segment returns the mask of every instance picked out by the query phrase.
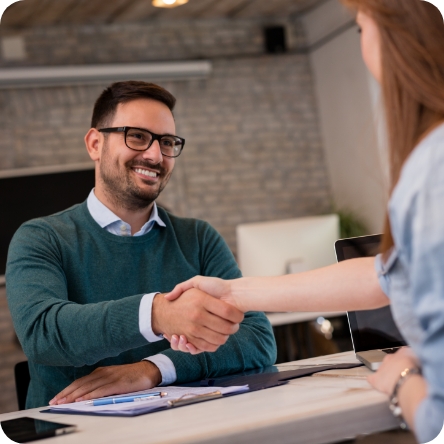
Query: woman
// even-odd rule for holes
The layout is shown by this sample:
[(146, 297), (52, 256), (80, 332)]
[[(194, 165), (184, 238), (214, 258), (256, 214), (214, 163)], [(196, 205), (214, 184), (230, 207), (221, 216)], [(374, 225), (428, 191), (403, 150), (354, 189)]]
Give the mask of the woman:
[[(391, 304), (396, 323), (411, 347), (386, 358), (378, 372), (369, 377), (369, 382), (377, 389), (390, 395), (394, 412), (414, 430), (420, 442), (428, 442), (440, 433), (444, 418), (444, 29), (443, 18), (435, 7), (419, 0), (343, 0), (344, 4), (357, 11), (357, 22), (361, 29), (361, 47), (365, 63), (382, 88), (389, 136), (391, 181), (392, 187), (382, 253), (375, 259), (365, 258), (346, 261), (326, 268), (299, 274), (278, 277), (246, 278), (230, 281), (211, 278), (197, 277), (179, 285), (166, 297), (172, 300), (188, 289), (194, 287), (227, 301), (244, 311), (332, 311), (374, 309)], [(172, 336), (171, 344), (174, 349), (196, 353), (200, 352), (183, 337)]]

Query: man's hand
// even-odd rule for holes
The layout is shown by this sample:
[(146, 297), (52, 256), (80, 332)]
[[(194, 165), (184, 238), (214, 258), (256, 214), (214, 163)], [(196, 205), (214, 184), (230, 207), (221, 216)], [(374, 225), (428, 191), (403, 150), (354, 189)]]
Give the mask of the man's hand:
[(96, 369), (90, 374), (75, 381), (67, 387), (52, 399), (49, 404), (53, 405), (69, 403), (76, 401), (84, 401), (107, 396), (121, 394), (153, 388), (161, 383), (162, 379), (161, 374), (157, 366), (149, 361), (142, 361), (137, 363), (132, 364), (102, 367)]
[(243, 319), (243, 313), (233, 306), (212, 297), (202, 291), (193, 288), (184, 292), (180, 298), (170, 301), (160, 294), (154, 297), (152, 313), (152, 328), (155, 334), (162, 334), (169, 340), (176, 334), (184, 335), (194, 345), (196, 353), (204, 351), (211, 352), (215, 351), (228, 340), (229, 336), (237, 332), (239, 328), (239, 324)]

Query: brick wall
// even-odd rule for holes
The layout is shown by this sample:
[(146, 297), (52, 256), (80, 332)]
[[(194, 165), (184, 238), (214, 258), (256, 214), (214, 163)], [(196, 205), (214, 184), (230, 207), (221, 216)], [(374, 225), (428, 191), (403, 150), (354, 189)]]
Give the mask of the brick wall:
[[(41, 27), (21, 30), (28, 56), (25, 61), (15, 62), (14, 66), (108, 63), (207, 58), (213, 60), (213, 72), (207, 80), (163, 83), (178, 97), (176, 113), (178, 133), (187, 139), (185, 151), (179, 160), (171, 182), (160, 200), (177, 214), (208, 219), (221, 233), (235, 252), (235, 226), (239, 223), (324, 213), (330, 209), (330, 191), (323, 156), (309, 60), (304, 52), (305, 38), (300, 20), (284, 18), (272, 20), (286, 27), (290, 54), (264, 55), (263, 28), (271, 22), (257, 19), (177, 21), (114, 25)], [(88, 127), (93, 102), (105, 85), (30, 89), (0, 90), (0, 169), (72, 163), (89, 160), (82, 139)], [(18, 31), (2, 28), (2, 35), (17, 35)], [(11, 66), (12, 62), (1, 61), (2, 66)]]
[(158, 60), (186, 60), (191, 59), (259, 55), (263, 53), (263, 27), (272, 24), (285, 25), (288, 48), (292, 50), (302, 50), (305, 46), (305, 36), (301, 22), (296, 18), (283, 18), (270, 20), (252, 19), (182, 20), (128, 24), (39, 27), (18, 30), (1, 27), (0, 36), (22, 36), (25, 41), (27, 60), (10, 62), (0, 59), (0, 66), (66, 65), (112, 63), (128, 63)]
[[(162, 194), (160, 201), (178, 215), (208, 219), (221, 233), (235, 252), (235, 228), (238, 223), (286, 218), (326, 213), (330, 210), (331, 200), (329, 182), (324, 160), (311, 72), (308, 56), (303, 51), (304, 39), (299, 20), (285, 20), (291, 51), (287, 54), (266, 56), (263, 52), (262, 28), (266, 23), (258, 20), (173, 22), (100, 26), (38, 28), (19, 31), (25, 37), (28, 59), (14, 66), (131, 62), (158, 60), (209, 58), (213, 63), (213, 72), (208, 79), (160, 83), (177, 96), (176, 118), (178, 134), (186, 138), (186, 145), (169, 185)], [(89, 160), (82, 139), (88, 129), (92, 105), (105, 84), (33, 89), (0, 90), (0, 169), (23, 168), (34, 166), (65, 164)], [(0, 316), (0, 344), (12, 334), (10, 324), (5, 327), (4, 316)], [(15, 409), (14, 405), (0, 405), (0, 412)], [(2, 29), (2, 35), (16, 35), (18, 31)], [(3, 356), (0, 362), (0, 374), (5, 370)], [(0, 308), (0, 315), (6, 311), (4, 303)], [(3, 61), (0, 65), (13, 66)]]

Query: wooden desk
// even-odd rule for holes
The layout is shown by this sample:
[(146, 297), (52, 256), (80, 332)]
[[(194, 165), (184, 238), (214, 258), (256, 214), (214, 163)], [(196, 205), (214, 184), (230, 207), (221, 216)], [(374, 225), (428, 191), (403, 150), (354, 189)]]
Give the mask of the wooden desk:
[[(113, 444), (132, 443), (280, 443), (316, 444), (337, 442), (359, 435), (398, 428), (398, 422), (390, 413), (385, 396), (373, 390), (364, 379), (369, 372), (366, 368), (359, 368), (339, 376), (321, 375), (297, 379), (284, 386), (188, 406), (172, 410), (130, 418), (100, 417), (41, 413), (36, 409), (0, 415), (0, 421), (26, 416), (78, 425), (79, 432), (72, 434), (40, 441), (41, 443), (56, 444), (100, 443)], [(283, 369), (292, 369), (296, 365), (348, 362), (356, 362), (352, 352), (345, 353), (279, 365)]]

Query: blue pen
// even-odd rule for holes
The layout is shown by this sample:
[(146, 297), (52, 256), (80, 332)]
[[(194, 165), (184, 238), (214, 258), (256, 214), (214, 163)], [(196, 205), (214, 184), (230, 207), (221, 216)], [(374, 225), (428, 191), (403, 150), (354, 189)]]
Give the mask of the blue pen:
[(154, 392), (133, 396), (125, 396), (114, 398), (106, 398), (93, 400), (85, 402), (87, 405), (100, 406), (114, 404), (125, 403), (129, 402), (142, 401), (150, 399), (154, 397), (163, 397), (168, 394), (164, 392)]

